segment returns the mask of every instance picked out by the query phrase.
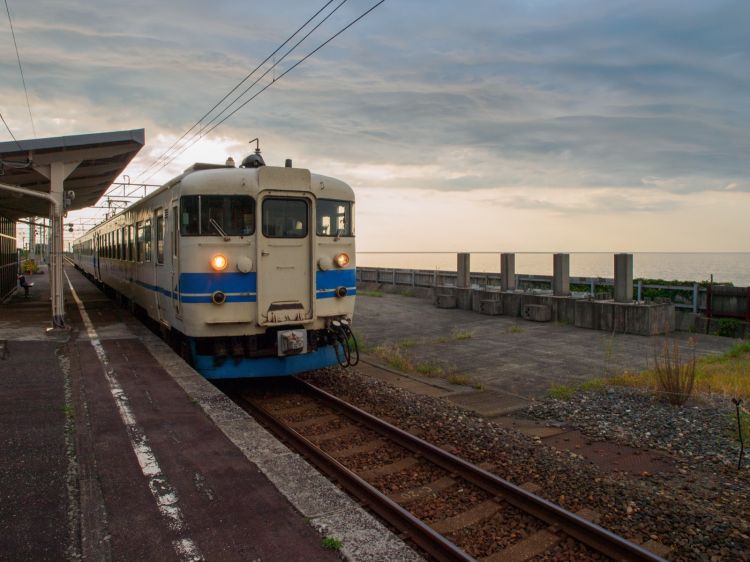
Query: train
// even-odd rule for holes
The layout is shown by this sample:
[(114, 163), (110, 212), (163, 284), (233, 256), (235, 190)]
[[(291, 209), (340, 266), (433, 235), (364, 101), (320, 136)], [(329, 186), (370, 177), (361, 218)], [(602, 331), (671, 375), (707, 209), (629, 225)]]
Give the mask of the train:
[(293, 167), (289, 159), (283, 167), (266, 165), (258, 147), (237, 166), (230, 157), (225, 164), (196, 163), (158, 189), (85, 233), (72, 244), (72, 262), (86, 276), (145, 317), (182, 357), (207, 379), (237, 379), (292, 375), (320, 368), (357, 363), (358, 353), (351, 327), (356, 297), (356, 263), (354, 223), (355, 199), (353, 189), (341, 180)]

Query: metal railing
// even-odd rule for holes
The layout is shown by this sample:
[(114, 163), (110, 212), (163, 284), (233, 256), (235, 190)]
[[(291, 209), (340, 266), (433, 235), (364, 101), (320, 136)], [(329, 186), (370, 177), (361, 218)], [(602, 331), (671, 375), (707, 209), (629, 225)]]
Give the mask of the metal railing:
[[(368, 267), (357, 267), (356, 279), (358, 283), (372, 283), (415, 288), (431, 288), (441, 286), (455, 286), (457, 281), (457, 273), (448, 271)], [(671, 299), (676, 308), (689, 310), (695, 313), (705, 311), (707, 289), (696, 282), (690, 285), (645, 284), (640, 280), (634, 280), (634, 295), (637, 301), (644, 301), (644, 293), (649, 289), (665, 290), (678, 293)], [(602, 292), (612, 292), (607, 289), (614, 286), (614, 279), (601, 277), (570, 277), (570, 286), (587, 286), (587, 294), (596, 295)], [(553, 276), (516, 274), (516, 286), (523, 289), (542, 288), (552, 289)], [(501, 284), (501, 273), (471, 273), (470, 282), (472, 286), (491, 289), (495, 288), (499, 289)], [(605, 288), (605, 291), (597, 291), (598, 288)], [(684, 299), (679, 295), (685, 294)]]

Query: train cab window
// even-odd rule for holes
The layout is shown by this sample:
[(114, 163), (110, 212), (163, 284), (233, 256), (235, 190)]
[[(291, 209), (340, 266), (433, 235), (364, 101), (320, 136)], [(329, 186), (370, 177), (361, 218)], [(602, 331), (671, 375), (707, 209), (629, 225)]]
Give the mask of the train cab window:
[(263, 201), (263, 210), (262, 223), (263, 235), (269, 238), (303, 238), (307, 236), (308, 230), (308, 206), (307, 201), (303, 199), (281, 198), (268, 198)]
[(156, 239), (156, 261), (159, 265), (164, 263), (164, 211), (160, 209), (156, 211), (155, 221)]
[(183, 196), (180, 201), (181, 215), (181, 236), (200, 235), (200, 196)]
[(196, 235), (207, 236), (220, 236), (224, 233), (228, 236), (246, 236), (254, 234), (255, 228), (255, 200), (249, 196), (241, 195), (203, 195), (201, 196), (185, 196), (181, 198), (180, 207), (180, 234), (184, 236)]
[(345, 236), (347, 237), (352, 235), (351, 206), (351, 202), (338, 200), (318, 199), (316, 208), (317, 222), (316, 231), (318, 236)]

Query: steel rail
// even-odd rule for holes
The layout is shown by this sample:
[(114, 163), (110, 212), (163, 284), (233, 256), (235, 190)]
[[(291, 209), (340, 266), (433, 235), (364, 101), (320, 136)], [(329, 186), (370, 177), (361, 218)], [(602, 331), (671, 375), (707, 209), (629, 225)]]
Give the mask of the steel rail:
[(520, 487), (472, 464), (360, 409), (309, 383), (296, 379), (304, 389), (353, 419), (380, 433), (389, 439), (429, 460), (442, 468), (467, 480), (494, 495), (502, 498), (523, 511), (553, 526), (559, 527), (562, 531), (599, 552), (617, 560), (633, 561), (666, 562), (664, 559), (644, 548), (606, 529)]
[(470, 556), (458, 547), (344, 466), (275, 416), (253, 401), (242, 397), (242, 401), (274, 432), (300, 452), (323, 472), (335, 480), (350, 493), (366, 503), (368, 507), (395, 528), (404, 533), (420, 547), (438, 560), (449, 562), (476, 562), (475, 558)]

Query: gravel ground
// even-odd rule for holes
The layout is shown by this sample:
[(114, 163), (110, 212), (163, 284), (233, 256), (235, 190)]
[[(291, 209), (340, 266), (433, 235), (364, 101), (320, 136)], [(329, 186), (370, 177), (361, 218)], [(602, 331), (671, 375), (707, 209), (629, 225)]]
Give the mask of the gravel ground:
[[(737, 432), (735, 407), (728, 398), (701, 398), (699, 403), (689, 404), (679, 409), (657, 399), (651, 394), (624, 388), (611, 388), (604, 391), (579, 393), (569, 400), (550, 399), (533, 405), (527, 411), (528, 416), (537, 419), (563, 421), (567, 427), (574, 427), (594, 438), (610, 440), (636, 447), (656, 448), (674, 453), (692, 464), (714, 463), (736, 468), (739, 449)], [(750, 471), (750, 462), (745, 462), (743, 468)]]
[[(487, 463), (496, 474), (517, 484), (532, 482), (541, 486), (540, 495), (573, 511), (587, 506), (600, 514), (602, 526), (637, 542), (657, 541), (671, 547), (670, 560), (729, 560), (750, 561), (750, 519), (748, 512), (750, 493), (750, 471), (737, 472), (725, 463), (706, 460), (707, 452), (719, 453), (697, 439), (692, 454), (671, 453), (678, 469), (675, 473), (638, 476), (622, 472), (602, 471), (576, 454), (545, 446), (542, 442), (504, 428), (442, 400), (414, 394), (358, 374), (356, 370), (328, 369), (308, 375), (307, 379), (340, 397), (474, 463)], [(549, 417), (563, 421), (568, 419), (563, 413), (582, 423), (590, 416), (588, 402), (574, 415), (575, 405), (554, 402), (535, 405), (532, 415), (547, 418), (545, 407), (559, 409), (549, 411)], [(581, 426), (582, 432), (635, 444), (626, 438), (628, 426), (610, 416), (600, 416), (611, 430), (600, 435)], [(628, 419), (648, 415), (642, 411), (662, 406), (633, 397), (630, 412), (624, 412)], [(696, 414), (701, 422), (683, 426), (674, 421), (676, 428), (710, 424), (711, 415)], [(668, 447), (664, 450), (687, 451), (686, 445)], [(661, 433), (649, 432), (654, 444), (659, 442)], [(593, 412), (603, 410), (592, 396)], [(560, 555), (565, 556), (569, 545), (560, 545)], [(609, 396), (609, 402), (618, 402), (620, 397)], [(692, 436), (683, 441), (693, 443)], [(711, 428), (705, 434), (714, 434)]]

